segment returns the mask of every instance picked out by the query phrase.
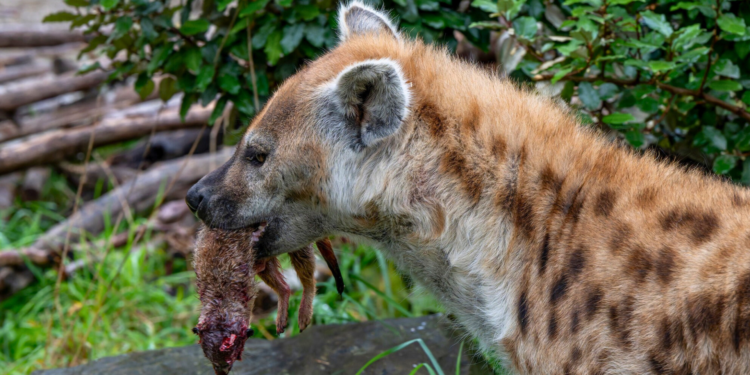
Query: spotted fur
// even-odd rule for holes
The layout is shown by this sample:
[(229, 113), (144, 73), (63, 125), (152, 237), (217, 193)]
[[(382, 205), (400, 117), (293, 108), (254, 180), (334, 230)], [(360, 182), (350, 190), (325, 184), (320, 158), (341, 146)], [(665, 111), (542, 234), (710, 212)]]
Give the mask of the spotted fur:
[[(342, 9), (342, 43), (289, 78), (256, 118), (226, 169), (202, 188), (230, 214), (217, 219), (208, 209), (202, 217), (218, 226), (239, 227), (272, 217), (288, 224), (280, 237), (299, 238), (298, 244), (265, 243), (268, 253), (283, 253), (330, 234), (353, 236), (373, 242), (404, 272), (431, 291), (485, 349), (499, 353), (521, 374), (750, 374), (750, 236), (748, 191), (727, 182), (663, 162), (612, 143), (577, 122), (576, 118), (558, 104), (450, 56), (446, 51), (400, 35), (385, 15), (356, 2)], [(335, 84), (343, 74), (366, 61), (387, 61), (388, 97), (366, 90), (355, 93), (354, 117), (341, 114), (341, 93)], [(407, 98), (398, 127), (383, 128), (377, 142), (351, 143), (384, 112), (369, 105), (374, 102), (399, 106), (399, 98)], [(270, 149), (264, 166), (250, 166), (240, 158), (247, 150), (261, 147)]]

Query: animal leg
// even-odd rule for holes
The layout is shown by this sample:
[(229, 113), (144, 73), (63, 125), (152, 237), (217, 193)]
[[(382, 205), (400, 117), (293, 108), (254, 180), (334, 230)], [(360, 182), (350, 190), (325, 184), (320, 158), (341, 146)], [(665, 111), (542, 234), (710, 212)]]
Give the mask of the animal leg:
[(312, 321), (313, 311), (313, 302), (316, 291), (315, 285), (314, 272), (316, 267), (313, 246), (309, 245), (295, 252), (289, 253), (291, 262), (299, 278), (303, 288), (303, 292), (299, 312), (299, 316), (298, 321), (301, 332), (310, 325)]
[(330, 240), (326, 238), (316, 242), (317, 247), (332, 273), (335, 280), (338, 293), (342, 295), (344, 288), (344, 284), (340, 269), (334, 252)]
[(264, 266), (256, 266), (259, 270), (258, 275), (267, 285), (277, 293), (278, 297), (278, 308), (276, 322), (277, 335), (284, 332), (287, 325), (288, 308), (291, 291), (280, 270), (280, 263), (276, 257), (264, 260), (263, 260), (265, 268), (260, 268)]

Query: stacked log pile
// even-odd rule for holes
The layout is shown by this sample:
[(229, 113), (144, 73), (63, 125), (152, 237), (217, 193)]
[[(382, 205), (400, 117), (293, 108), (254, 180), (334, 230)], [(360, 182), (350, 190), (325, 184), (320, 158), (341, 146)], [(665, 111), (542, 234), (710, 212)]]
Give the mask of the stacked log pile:
[[(33, 283), (35, 278), (28, 268), (29, 263), (39, 267), (53, 267), (66, 276), (97, 258), (88, 251), (92, 248), (119, 248), (128, 242), (128, 233), (115, 234), (103, 240), (99, 235), (105, 228), (105, 218), (131, 225), (135, 214), (146, 214), (149, 219), (137, 228), (137, 239), (149, 231), (148, 243), (165, 248), (177, 256), (187, 256), (192, 249), (194, 232), (198, 224), (185, 205), (184, 198), (187, 189), (205, 174), (228, 159), (232, 152), (230, 148), (221, 149), (221, 135), (211, 138), (207, 123), (214, 105), (192, 107), (183, 121), (179, 113), (179, 97), (165, 103), (155, 97), (141, 98), (133, 91), (132, 82), (106, 82), (109, 74), (101, 70), (79, 75), (76, 57), (86, 39), (80, 32), (34, 27), (16, 28), (0, 27), (0, 232), (20, 201), (47, 200), (45, 189), (51, 176), (62, 176), (75, 195), (59, 214), (66, 219), (53, 226), (30, 245), (19, 248), (0, 248), (0, 300)], [(105, 154), (99, 147), (125, 143), (129, 145), (110, 147)]]

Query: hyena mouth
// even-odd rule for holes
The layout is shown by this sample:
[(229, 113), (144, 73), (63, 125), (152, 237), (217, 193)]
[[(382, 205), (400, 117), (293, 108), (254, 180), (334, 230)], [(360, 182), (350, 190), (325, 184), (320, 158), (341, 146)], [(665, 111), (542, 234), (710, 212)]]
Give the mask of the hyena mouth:
[(252, 237), (251, 242), (252, 244), (256, 244), (264, 233), (268, 225), (266, 221), (262, 221), (264, 222), (257, 223), (250, 226), (248, 227), (251, 228), (256, 228), (252, 233)]

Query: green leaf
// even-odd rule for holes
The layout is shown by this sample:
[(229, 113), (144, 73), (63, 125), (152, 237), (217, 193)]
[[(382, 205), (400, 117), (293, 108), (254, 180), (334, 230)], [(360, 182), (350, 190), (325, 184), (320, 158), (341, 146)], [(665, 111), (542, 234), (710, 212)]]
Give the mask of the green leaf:
[(520, 17), (513, 21), (513, 26), (515, 33), (519, 38), (531, 41), (533, 40), (536, 34), (538, 29), (536, 20), (531, 17)]
[(254, 49), (259, 49), (265, 45), (266, 45), (267, 41), (271, 34), (275, 30), (276, 24), (273, 22), (268, 22), (259, 28), (252, 37), (252, 45)]
[(189, 111), (192, 105), (198, 99), (197, 95), (193, 94), (188, 94), (186, 93), (181, 103), (180, 112), (180, 116), (182, 121), (184, 122), (185, 118)]
[(719, 130), (712, 126), (703, 126), (700, 131), (693, 140), (693, 144), (697, 146), (701, 146), (705, 145), (710, 147), (709, 152), (713, 152), (726, 150), (727, 146), (727, 141), (724, 135)]
[(435, 29), (442, 29), (446, 27), (445, 19), (439, 15), (432, 15), (428, 14), (422, 16), (422, 22), (430, 27), (431, 27)]
[(326, 29), (318, 24), (310, 23), (305, 26), (305, 37), (313, 46), (318, 47), (322, 47), (325, 41), (325, 35)]
[(647, 96), (640, 99), (638, 99), (636, 104), (638, 108), (644, 112), (648, 113), (652, 113), (656, 112), (659, 108), (659, 104), (657, 100), (651, 97)]
[(280, 43), (282, 36), (281, 30), (274, 30), (269, 36), (266, 42), (264, 50), (266, 54), (269, 65), (273, 66), (277, 63), (280, 58), (282, 54), (282, 48)]
[(735, 148), (740, 151), (745, 152), (750, 150), (750, 127), (746, 127), (737, 133), (735, 141)]
[(231, 94), (236, 94), (240, 91), (241, 87), (240, 83), (237, 76), (226, 72), (221, 72), (218, 78), (219, 87), (223, 90)]
[(646, 11), (641, 13), (642, 18), (644, 23), (652, 29), (657, 31), (667, 37), (671, 36), (673, 32), (671, 25), (667, 22), (666, 17), (662, 14), (657, 14), (650, 11)]
[(152, 59), (147, 66), (147, 72), (149, 75), (153, 74), (156, 70), (162, 66), (162, 65), (173, 52), (173, 45), (170, 43), (162, 46), (157, 47), (152, 55)]
[(139, 76), (134, 86), (135, 89), (140, 96), (141, 100), (145, 100), (154, 90), (155, 84), (153, 80), (145, 74), (141, 73)]
[(714, 160), (713, 169), (715, 173), (720, 174), (726, 174), (734, 168), (737, 162), (737, 157), (732, 155), (721, 155)]
[(149, 18), (140, 18), (140, 26), (144, 36), (147, 40), (152, 41), (158, 37), (158, 33), (154, 29), (153, 21)]
[(720, 28), (724, 31), (734, 34), (741, 35), (745, 35), (746, 29), (745, 20), (742, 18), (737, 18), (734, 14), (724, 14), (719, 18), (717, 22)]
[(603, 117), (602, 120), (604, 123), (612, 125), (618, 125), (628, 123), (636, 120), (634, 116), (628, 113), (617, 112)]
[(650, 61), (649, 60), (648, 65), (651, 70), (656, 73), (658, 72), (670, 70), (675, 68), (676, 66), (675, 62), (658, 60), (656, 61)]
[(689, 48), (696, 42), (696, 38), (702, 31), (700, 24), (696, 24), (683, 28), (679, 30), (680, 35), (673, 41), (673, 48), (678, 50), (681, 49), (685, 49)]
[(320, 13), (320, 9), (314, 5), (300, 5), (294, 8), (300, 17), (305, 21), (310, 21), (317, 17)]
[(189, 20), (184, 23), (180, 28), (181, 33), (188, 36), (198, 34), (207, 31), (211, 24), (206, 20), (202, 19), (196, 20)]
[(64, 0), (65, 4), (76, 7), (85, 7), (89, 5), (89, 0)]
[(241, 112), (249, 116), (253, 116), (255, 113), (255, 109), (252, 103), (252, 98), (250, 94), (247, 90), (239, 91), (239, 94), (235, 97), (233, 101), (237, 109)]
[(202, 92), (208, 87), (213, 80), (214, 74), (215, 76), (215, 71), (213, 66), (209, 64), (206, 64), (201, 67), (196, 79), (195, 86), (196, 91)]
[(742, 98), (742, 102), (749, 106), (750, 106), (750, 91), (747, 91), (743, 94)]
[(479, 22), (474, 22), (469, 25), (469, 28), (476, 28), (492, 30), (503, 30), (508, 28), (506, 26), (495, 21), (481, 21)]
[(618, 86), (612, 83), (604, 83), (599, 86), (599, 87), (598, 91), (599, 95), (602, 100), (607, 100), (613, 97), (619, 90)]
[(255, 1), (251, 1), (248, 5), (244, 6), (238, 15), (240, 17), (245, 17), (253, 14), (259, 10), (264, 9), (270, 0), (257, 0)]
[(634, 130), (632, 130), (625, 133), (625, 137), (629, 144), (630, 143), (633, 147), (637, 148), (640, 148), (645, 142), (644, 136), (640, 131)]
[(217, 0), (217, 6), (219, 11), (224, 11), (228, 5), (234, 1), (235, 0)]
[(743, 161), (743, 168), (741, 178), (741, 183), (745, 185), (750, 185), (750, 158), (748, 158)]
[(574, 69), (571, 67), (562, 69), (555, 73), (551, 80), (551, 83), (554, 84), (564, 77)]
[(713, 81), (709, 82), (709, 87), (714, 90), (721, 91), (737, 91), (742, 90), (742, 85), (738, 82), (730, 80), (720, 80), (718, 81)]
[(608, 5), (626, 5), (636, 1), (641, 2), (645, 1), (643, 0), (609, 0), (608, 3)]
[(109, 10), (115, 7), (119, 2), (119, 0), (101, 0), (100, 3), (100, 4), (104, 10)]
[(97, 69), (101, 68), (101, 66), (99, 62), (98, 61), (91, 64), (80, 67), (77, 72), (78, 75), (82, 75), (90, 72)]
[(715, 74), (729, 78), (740, 79), (740, 68), (732, 63), (732, 61), (727, 59), (720, 59), (716, 64), (713, 69)]
[(44, 17), (42, 21), (43, 23), (54, 22), (67, 22), (76, 20), (77, 15), (66, 11), (55, 12)]
[(281, 47), (284, 54), (288, 54), (292, 52), (298, 46), (302, 39), (304, 35), (304, 31), (305, 27), (304, 24), (292, 24), (284, 27), (283, 31), (284, 35), (280, 42)]
[(115, 23), (115, 27), (113, 32), (109, 38), (110, 41), (118, 39), (128, 33), (128, 31), (132, 28), (133, 24), (133, 19), (129, 16), (122, 16), (124, 17), (119, 17)]
[(474, 0), (471, 4), (472, 6), (480, 9), (486, 12), (493, 13), (497, 13), (498, 11), (498, 3), (488, 0)]
[(228, 96), (222, 96), (217, 102), (209, 118), (208, 123), (208, 124), (213, 126), (216, 121), (223, 113), (228, 100)]
[(200, 48), (196, 47), (190, 47), (185, 49), (184, 56), (184, 60), (185, 64), (189, 71), (196, 73), (198, 72), (202, 64), (202, 56)]
[(159, 96), (161, 100), (165, 102), (169, 100), (173, 95), (177, 93), (176, 80), (171, 77), (167, 77), (162, 79), (159, 85)]
[(578, 87), (578, 94), (579, 98), (586, 108), (593, 110), (599, 108), (601, 104), (601, 100), (597, 92), (589, 82), (581, 82)]

